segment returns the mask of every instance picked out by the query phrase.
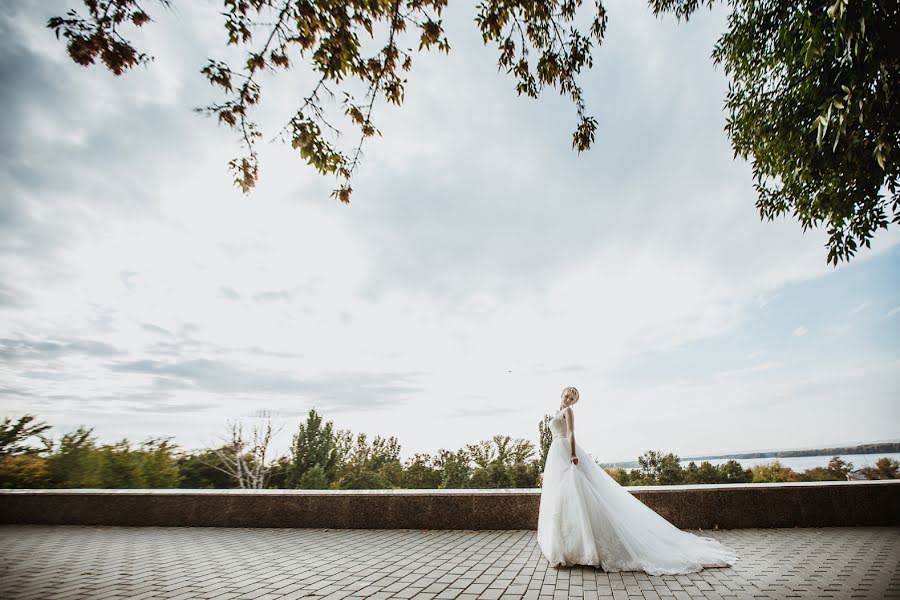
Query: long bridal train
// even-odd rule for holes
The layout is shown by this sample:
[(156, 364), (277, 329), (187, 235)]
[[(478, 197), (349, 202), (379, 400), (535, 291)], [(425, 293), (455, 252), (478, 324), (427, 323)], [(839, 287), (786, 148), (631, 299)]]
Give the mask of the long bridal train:
[(545, 466), (540, 503), (537, 540), (543, 554), (552, 566), (591, 565), (600, 567), (605, 571), (643, 571), (651, 575), (682, 574), (699, 571), (706, 567), (725, 567), (735, 563), (738, 558), (734, 552), (715, 539), (680, 530), (644, 504), (621, 486), (589, 457), (587, 453), (576, 443), (577, 466), (571, 462), (571, 450), (563, 411), (558, 411), (549, 423), (553, 438)]

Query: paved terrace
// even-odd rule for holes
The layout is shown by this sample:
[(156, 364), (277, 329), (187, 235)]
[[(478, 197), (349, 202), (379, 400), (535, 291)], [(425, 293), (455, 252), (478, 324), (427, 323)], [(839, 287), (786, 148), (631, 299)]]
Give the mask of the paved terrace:
[(64, 525), (2, 525), (0, 531), (0, 597), (43, 600), (128, 598), (207, 599), (353, 599), (357, 598), (514, 599), (612, 598), (617, 600), (717, 598), (900, 598), (900, 527), (767, 528), (701, 531), (735, 548), (741, 560), (734, 567), (709, 569), (694, 574), (657, 577), (638, 572), (610, 573), (591, 567), (552, 568), (541, 555), (533, 530), (334, 529), (74, 526)]

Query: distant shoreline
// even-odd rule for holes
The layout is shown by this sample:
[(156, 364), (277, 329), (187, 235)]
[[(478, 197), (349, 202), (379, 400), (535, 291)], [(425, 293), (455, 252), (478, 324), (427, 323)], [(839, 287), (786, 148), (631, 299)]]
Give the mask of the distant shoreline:
[[(793, 450), (723, 454), (680, 457), (680, 461), (684, 462), (693, 461), (698, 462), (706, 460), (739, 459), (770, 458), (805, 457), (814, 456), (828, 456), (858, 454), (900, 453), (900, 442), (882, 442), (852, 446)], [(602, 463), (603, 467), (637, 467), (639, 464), (637, 460)]]

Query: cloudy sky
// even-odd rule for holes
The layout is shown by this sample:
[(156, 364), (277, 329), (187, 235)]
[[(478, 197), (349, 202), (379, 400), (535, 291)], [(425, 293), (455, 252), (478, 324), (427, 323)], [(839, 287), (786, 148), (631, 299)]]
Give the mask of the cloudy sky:
[(156, 61), (118, 78), (102, 68), (75, 65), (44, 23), (79, 2), (50, 0), (0, 4), (0, 61), (3, 109), (0, 223), (0, 396), (5, 416), (33, 413), (60, 433), (86, 424), (104, 441), (170, 434), (185, 449), (213, 444), (229, 418), (251, 423), (260, 410), (274, 411), (284, 423), (279, 449), (312, 407), (342, 429), (400, 438), (403, 456), (463, 446), (500, 433), (537, 440), (537, 423), (557, 408), (562, 387), (575, 384), (583, 395), (576, 409), (576, 440), (598, 460), (630, 460), (649, 449), (691, 454), (900, 439), (900, 230), (884, 232), (848, 266), (827, 266), (823, 231), (805, 232), (793, 220), (759, 221), (749, 165), (735, 160), (723, 130), (726, 77), (708, 58), (725, 21), (724, 11), (705, 12), (687, 24), (656, 18), (640, 3), (610, 0), (608, 37), (584, 83), (589, 109), (600, 121), (595, 148), (579, 156), (569, 147), (576, 116), (570, 104), (549, 92), (537, 101), (516, 96), (512, 79), (497, 71), (495, 50), (482, 47), (470, 3), (452, 3), (446, 15), (452, 54), (416, 56), (403, 108), (381, 107), (374, 118), (383, 135), (368, 146), (350, 206), (328, 197), (336, 181), (318, 176), (285, 144), (270, 142), (310, 84), (300, 69), (264, 80), (260, 184), (248, 197), (232, 186), (226, 162), (241, 153), (236, 134), (191, 110), (221, 99), (199, 72), (207, 57), (229, 58), (218, 0), (176, 1), (174, 14), (156, 8), (153, 22), (132, 37)]

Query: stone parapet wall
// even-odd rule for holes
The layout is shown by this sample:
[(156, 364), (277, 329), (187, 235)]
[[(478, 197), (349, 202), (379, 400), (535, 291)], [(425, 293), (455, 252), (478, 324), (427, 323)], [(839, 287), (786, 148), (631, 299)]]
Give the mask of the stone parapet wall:
[[(346, 491), (286, 490), (0, 490), (0, 523), (141, 526), (344, 528), (413, 529), (468, 529), (473, 530), (536, 529), (540, 498), (540, 489), (470, 490), (378, 490)], [(628, 487), (629, 491), (676, 526), (687, 529), (844, 526), (900, 526), (900, 481), (875, 481)]]

